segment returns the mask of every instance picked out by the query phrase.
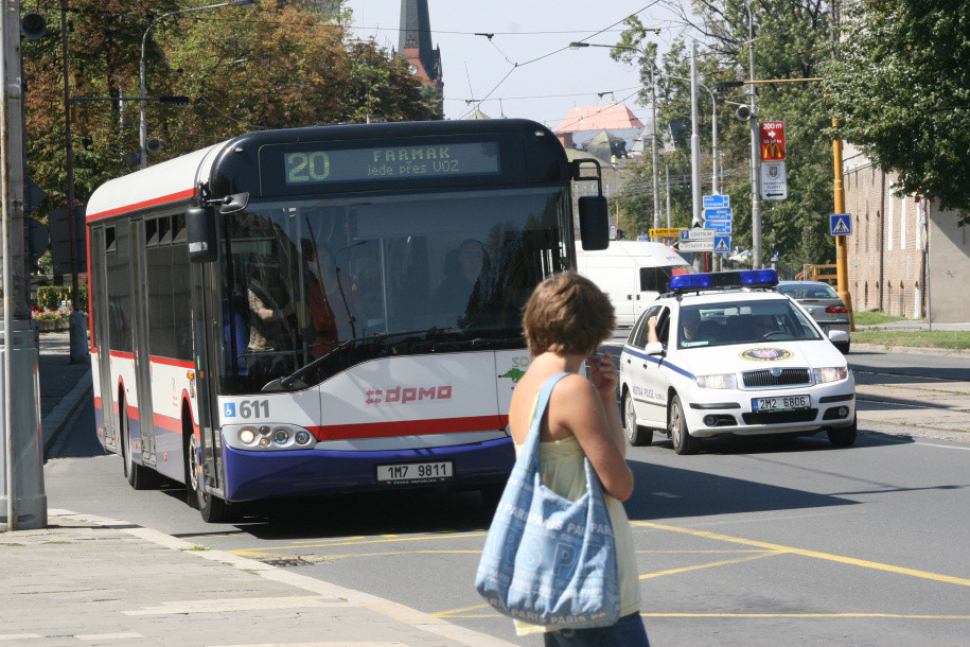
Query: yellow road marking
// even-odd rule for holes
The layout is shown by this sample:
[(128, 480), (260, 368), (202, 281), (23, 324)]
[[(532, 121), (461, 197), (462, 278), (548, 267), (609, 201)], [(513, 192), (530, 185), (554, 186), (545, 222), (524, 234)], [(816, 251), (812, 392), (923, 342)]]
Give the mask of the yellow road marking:
[(721, 566), (745, 562), (785, 553), (787, 551), (764, 551), (759, 554), (738, 558), (690, 566), (641, 575), (639, 577), (640, 580), (668, 575), (681, 573), (713, 567)]
[(242, 556), (257, 557), (261, 555), (268, 555), (277, 554), (281, 551), (317, 547), (324, 547), (328, 548), (340, 546), (352, 546), (383, 543), (427, 541), (446, 538), (451, 539), (458, 539), (484, 537), (486, 532), (475, 533), (413, 537), (401, 537), (377, 539), (365, 541), (344, 541), (312, 543), (308, 542), (297, 545), (283, 546), (261, 549), (239, 549), (226, 552)]
[(853, 558), (793, 547), (735, 537), (721, 534), (649, 522), (635, 521), (630, 524), (637, 526), (646, 527), (691, 535), (719, 541), (723, 541), (758, 547), (767, 550), (825, 560), (893, 573), (964, 586), (970, 586), (970, 579), (955, 577), (866, 560)]
[[(431, 615), (442, 618), (451, 616), (465, 612), (486, 608), (491, 609), (490, 605), (486, 604), (472, 606), (445, 611), (430, 614)], [(467, 617), (488, 617), (481, 615), (476, 616), (464, 616)], [(486, 614), (489, 616), (494, 615), (501, 615), (497, 613), (490, 614)]]

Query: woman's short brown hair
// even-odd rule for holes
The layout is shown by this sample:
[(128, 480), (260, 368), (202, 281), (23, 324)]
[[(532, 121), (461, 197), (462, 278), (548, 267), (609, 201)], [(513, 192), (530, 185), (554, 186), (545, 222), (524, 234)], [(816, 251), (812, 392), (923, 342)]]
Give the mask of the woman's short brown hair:
[(616, 324), (613, 307), (606, 294), (588, 279), (573, 272), (564, 272), (552, 276), (538, 285), (531, 296), (525, 308), (523, 322), (526, 340), (530, 353), (535, 356), (548, 351), (558, 353), (587, 355), (593, 353), (600, 344), (611, 337)]

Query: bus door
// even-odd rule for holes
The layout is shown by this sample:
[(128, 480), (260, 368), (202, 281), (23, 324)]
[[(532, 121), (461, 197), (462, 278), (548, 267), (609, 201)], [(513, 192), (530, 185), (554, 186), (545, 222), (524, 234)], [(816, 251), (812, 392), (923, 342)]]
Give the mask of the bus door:
[(132, 270), (132, 302), (134, 334), (133, 339), (134, 345), (133, 349), (139, 418), (139, 430), (143, 464), (153, 467), (156, 465), (154, 416), (152, 398), (152, 381), (150, 361), (150, 346), (149, 305), (146, 261), (147, 255), (145, 227), (144, 221), (139, 219), (130, 223), (130, 230)]
[(217, 320), (217, 293), (215, 274), (216, 263), (190, 263), (191, 298), (190, 302), (193, 332), (193, 355), (196, 363), (197, 423), (200, 433), (202, 474), (199, 480), (205, 482), (207, 491), (221, 494), (224, 484), (222, 469), (222, 452), (220, 431), (216, 423), (219, 413), (215, 408), (218, 402), (216, 382), (209, 368), (219, 366), (220, 349), (226, 343), (221, 335), (223, 327)]
[(114, 226), (107, 227), (100, 225), (90, 227), (91, 268), (90, 285), (93, 328), (93, 343), (98, 352), (98, 374), (93, 377), (99, 381), (101, 401), (103, 438), (110, 449), (115, 447), (114, 439), (117, 432), (112, 413), (115, 400), (111, 378), (110, 355), (110, 311), (107, 284), (107, 273), (105, 261), (105, 253), (109, 246), (106, 237), (109, 229), (113, 240)]

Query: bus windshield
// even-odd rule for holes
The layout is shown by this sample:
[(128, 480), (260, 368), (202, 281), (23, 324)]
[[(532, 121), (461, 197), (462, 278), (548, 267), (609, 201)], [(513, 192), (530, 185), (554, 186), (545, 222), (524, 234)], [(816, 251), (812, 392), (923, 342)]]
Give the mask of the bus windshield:
[(225, 216), (220, 270), (224, 332), (221, 391), (234, 394), (259, 391), (272, 380), (290, 375), (313, 362), (312, 371), (302, 375), (297, 387), (317, 383), (354, 364), (384, 355), (522, 347), (521, 311), (534, 286), (545, 277), (567, 267), (566, 251), (559, 235), (569, 203), (562, 187), (325, 199), (301, 196), (279, 199), (252, 199), (245, 211)]

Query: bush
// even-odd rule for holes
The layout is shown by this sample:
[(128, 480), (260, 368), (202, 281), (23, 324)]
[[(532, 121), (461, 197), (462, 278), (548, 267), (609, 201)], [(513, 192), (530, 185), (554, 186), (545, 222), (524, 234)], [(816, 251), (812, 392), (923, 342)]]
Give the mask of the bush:
[[(72, 291), (70, 286), (39, 286), (37, 289), (36, 302), (37, 306), (44, 309), (58, 309), (62, 301), (66, 301), (71, 302), (71, 293)], [(88, 295), (86, 286), (79, 286), (79, 298), (78, 309), (84, 312), (88, 312)]]

